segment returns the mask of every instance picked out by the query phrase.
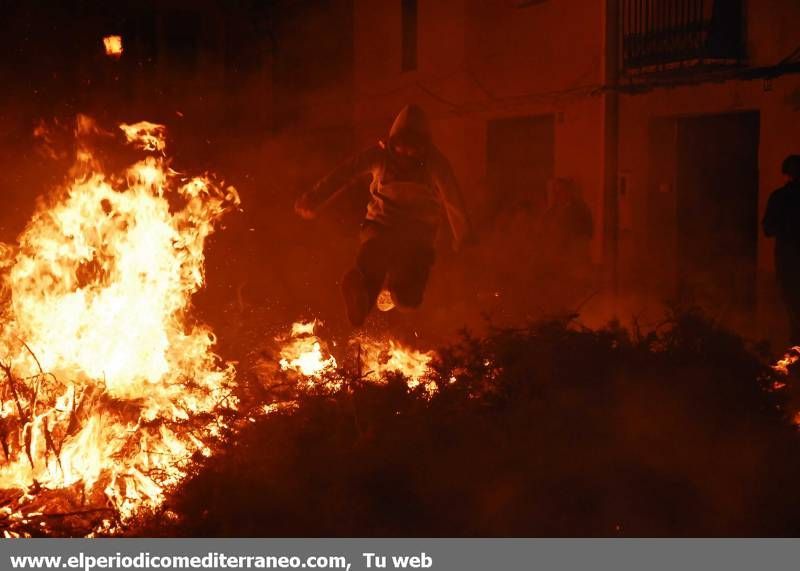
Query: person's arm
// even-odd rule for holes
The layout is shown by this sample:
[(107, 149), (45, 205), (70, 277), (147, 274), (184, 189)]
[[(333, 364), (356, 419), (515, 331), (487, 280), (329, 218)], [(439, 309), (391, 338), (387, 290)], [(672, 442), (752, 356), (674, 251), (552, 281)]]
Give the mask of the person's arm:
[(770, 237), (776, 237), (781, 231), (783, 223), (783, 214), (779, 204), (778, 190), (769, 197), (762, 225), (765, 236)]
[(453, 248), (457, 253), (466, 242), (475, 239), (474, 232), (465, 208), (463, 198), (456, 178), (451, 166), (445, 157), (437, 152), (434, 161), (433, 176), (435, 185), (453, 237)]
[(295, 211), (302, 217), (308, 219), (314, 218), (323, 207), (337, 194), (358, 178), (373, 170), (379, 164), (383, 152), (382, 148), (376, 145), (357, 154), (344, 162), (322, 179), (310, 190), (302, 194), (295, 203)]

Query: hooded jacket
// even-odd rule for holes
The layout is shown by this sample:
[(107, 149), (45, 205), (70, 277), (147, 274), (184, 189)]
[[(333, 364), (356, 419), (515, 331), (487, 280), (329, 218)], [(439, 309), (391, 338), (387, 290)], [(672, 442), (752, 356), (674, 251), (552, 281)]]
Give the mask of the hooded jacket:
[[(456, 178), (447, 159), (431, 142), (430, 130), (424, 113), (418, 106), (408, 105), (399, 113), (390, 130), (388, 144), (381, 142), (359, 153), (342, 164), (319, 182), (297, 201), (315, 214), (337, 194), (357, 179), (367, 174), (371, 174), (370, 197), (366, 214), (366, 220), (391, 229), (427, 230), (434, 236), (444, 214), (452, 231), (454, 249), (459, 250), (471, 231)], [(427, 149), (419, 160), (398, 157), (390, 150), (391, 142), (401, 140), (423, 145)]]

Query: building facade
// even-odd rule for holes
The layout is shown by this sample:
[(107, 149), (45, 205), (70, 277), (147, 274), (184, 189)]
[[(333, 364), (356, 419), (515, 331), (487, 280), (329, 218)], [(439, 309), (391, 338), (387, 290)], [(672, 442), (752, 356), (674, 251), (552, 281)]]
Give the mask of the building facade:
[[(325, 22), (295, 20), (289, 31), (314, 41), (299, 40), (297, 70), (333, 52), (338, 70), (326, 84), (303, 90), (276, 88), (278, 117), (288, 105), (298, 120), (289, 128), (301, 137), (339, 142), (337, 152), (353, 151), (385, 136), (395, 112), (410, 101), (423, 106), (430, 116), (435, 140), (451, 160), (482, 236), (503, 233), (516, 212), (525, 211), (530, 240), (537, 240), (534, 225), (547, 204), (547, 181), (555, 177), (572, 180), (595, 219), (590, 256), (595, 267), (597, 315), (650, 316), (655, 324), (667, 303), (702, 306), (711, 316), (750, 335), (780, 341), (786, 330), (772, 264), (772, 243), (760, 232), (760, 220), (769, 193), (783, 183), (779, 165), (787, 154), (800, 152), (796, 134), (800, 109), (799, 46), (800, 4), (792, 0), (607, 0), (325, 0)], [(526, 251), (517, 237), (499, 245), (513, 259), (505, 274), (526, 273)], [(490, 264), (502, 257), (489, 252), (481, 260)], [(486, 248), (498, 250), (498, 242), (490, 239)], [(340, 46), (352, 41), (351, 54)]]
[(447, 0), (436, 2), (354, 0), (353, 122), (356, 142), (365, 144), (383, 135), (393, 113), (406, 102), (415, 101), (430, 111), (436, 141), (450, 156), (472, 208), (487, 225), (500, 209), (525, 203), (539, 210), (546, 201), (545, 181), (553, 176), (573, 179), (593, 213), (596, 227), (592, 248), (593, 261), (600, 267), (604, 292), (613, 293), (621, 312), (645, 312), (668, 301), (699, 304), (726, 323), (766, 337), (780, 336), (783, 321), (773, 277), (771, 245), (758, 228), (768, 194), (781, 184), (780, 162), (798, 149), (796, 134), (800, 107), (800, 81), (792, 56), (797, 57), (800, 5), (790, 0), (763, 2), (664, 0), (597, 2), (578, 0), (530, 2), (519, 1)]
[[(714, 317), (757, 336), (780, 341), (785, 335), (786, 327), (773, 270), (772, 244), (759, 229), (768, 195), (782, 184), (781, 161), (789, 154), (800, 152), (797, 130), (800, 119), (800, 77), (796, 58), (799, 46), (800, 4), (789, 0), (697, 3), (695, 15), (680, 23), (688, 40), (662, 43), (660, 59), (657, 50), (632, 61), (632, 68), (624, 71), (619, 106), (619, 171), (624, 192), (620, 197), (620, 253), (621, 281), (628, 292), (664, 300), (689, 294)], [(735, 10), (732, 14), (715, 14), (716, 5)], [(650, 37), (659, 40), (659, 26), (651, 26)]]

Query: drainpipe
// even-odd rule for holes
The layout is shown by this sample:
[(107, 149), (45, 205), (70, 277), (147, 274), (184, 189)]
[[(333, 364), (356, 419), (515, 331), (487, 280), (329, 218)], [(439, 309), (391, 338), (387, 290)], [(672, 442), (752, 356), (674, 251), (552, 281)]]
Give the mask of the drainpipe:
[(603, 130), (604, 165), (603, 214), (603, 257), (604, 281), (615, 305), (619, 291), (619, 230), (618, 185), (619, 119), (619, 101), (618, 86), (620, 63), (620, 4), (622, 0), (606, 0), (605, 13), (605, 52), (603, 76), (603, 83), (606, 87), (603, 96), (604, 111)]

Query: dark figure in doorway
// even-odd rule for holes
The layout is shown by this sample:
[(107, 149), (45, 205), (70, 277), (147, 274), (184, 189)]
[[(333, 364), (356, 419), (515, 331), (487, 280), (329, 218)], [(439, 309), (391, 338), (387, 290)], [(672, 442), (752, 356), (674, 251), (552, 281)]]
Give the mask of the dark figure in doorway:
[(550, 181), (548, 187), (548, 207), (540, 219), (538, 240), (541, 248), (541, 257), (546, 288), (550, 292), (546, 295), (555, 303), (564, 307), (578, 303), (578, 297), (587, 295), (591, 276), (590, 244), (593, 233), (593, 221), (591, 211), (581, 196), (575, 183), (569, 179), (557, 178)]
[(783, 161), (782, 171), (787, 183), (772, 193), (768, 201), (766, 212), (763, 221), (764, 235), (776, 238), (775, 251), (775, 264), (776, 276), (789, 316), (791, 343), (800, 345), (800, 155), (791, 155)]
[(572, 181), (564, 178), (557, 178), (549, 181), (548, 196), (548, 206), (541, 219), (541, 231), (555, 255), (560, 259), (580, 262), (587, 261), (589, 256), (589, 244), (593, 234), (593, 222), (591, 212)]
[(453, 247), (457, 252), (471, 233), (458, 186), (449, 162), (433, 144), (426, 116), (420, 107), (409, 105), (402, 110), (394, 121), (387, 140), (365, 150), (341, 165), (296, 201), (295, 210), (303, 218), (312, 219), (332, 197), (356, 179), (368, 173), (372, 175), (369, 200), (360, 238), (361, 243), (354, 267), (344, 276), (342, 289), (350, 322), (355, 326), (362, 325), (385, 285), (395, 306), (414, 309), (420, 305), (434, 259), (434, 242), (442, 217), (446, 217), (453, 235)]

